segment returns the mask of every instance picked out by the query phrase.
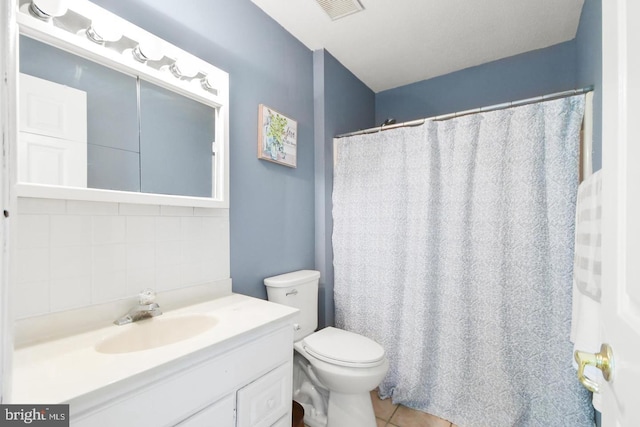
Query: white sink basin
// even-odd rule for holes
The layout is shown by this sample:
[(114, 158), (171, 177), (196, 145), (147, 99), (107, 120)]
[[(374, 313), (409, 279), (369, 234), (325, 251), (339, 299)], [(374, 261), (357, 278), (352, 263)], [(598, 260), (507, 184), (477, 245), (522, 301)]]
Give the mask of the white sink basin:
[(110, 354), (127, 353), (151, 349), (179, 342), (199, 335), (213, 328), (219, 322), (215, 317), (201, 314), (193, 314), (178, 316), (160, 316), (139, 321), (120, 327), (126, 329), (102, 340), (95, 346), (96, 352)]

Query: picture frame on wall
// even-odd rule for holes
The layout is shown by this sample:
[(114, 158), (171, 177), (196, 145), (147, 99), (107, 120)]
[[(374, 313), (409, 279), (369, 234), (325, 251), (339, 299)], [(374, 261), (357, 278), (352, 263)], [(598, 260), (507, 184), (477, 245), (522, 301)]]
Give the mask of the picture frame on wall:
[(294, 120), (263, 104), (260, 104), (258, 118), (258, 158), (293, 168), (297, 168), (297, 122)]

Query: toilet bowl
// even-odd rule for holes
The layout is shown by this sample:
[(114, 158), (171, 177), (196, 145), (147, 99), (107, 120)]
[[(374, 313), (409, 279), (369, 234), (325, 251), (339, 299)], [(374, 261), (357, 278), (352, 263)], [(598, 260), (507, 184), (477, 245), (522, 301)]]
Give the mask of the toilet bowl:
[(357, 334), (332, 327), (327, 327), (294, 344), (294, 349), (309, 361), (321, 383), (330, 390), (342, 393), (356, 393), (364, 390), (369, 391), (377, 387), (384, 377), (388, 369), (388, 362), (384, 354), (383, 348), (373, 341)]
[(295, 320), (294, 349), (297, 354), (294, 365), (294, 398), (298, 398), (305, 409), (305, 423), (311, 427), (375, 427), (376, 423), (369, 391), (377, 387), (387, 373), (389, 365), (383, 347), (371, 339), (352, 332), (330, 327), (314, 332), (317, 326), (317, 291), (320, 274), (316, 271), (304, 270), (265, 279), (269, 300), (298, 308), (300, 312)]

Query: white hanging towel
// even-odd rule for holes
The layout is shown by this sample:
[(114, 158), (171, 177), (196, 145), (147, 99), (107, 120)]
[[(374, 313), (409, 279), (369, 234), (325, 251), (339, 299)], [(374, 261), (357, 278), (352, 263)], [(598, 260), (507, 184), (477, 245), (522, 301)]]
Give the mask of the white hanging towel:
[[(597, 171), (579, 185), (576, 208), (574, 269), (573, 280), (573, 297), (571, 335), (571, 340), (574, 344), (574, 350), (578, 350), (596, 353), (600, 350), (602, 333), (600, 308), (601, 290), (601, 230), (602, 194), (601, 171)], [(600, 370), (594, 367), (588, 366), (585, 370), (586, 376), (599, 383), (604, 381)], [(594, 392), (593, 401), (594, 407), (600, 411), (601, 403), (601, 396)]]

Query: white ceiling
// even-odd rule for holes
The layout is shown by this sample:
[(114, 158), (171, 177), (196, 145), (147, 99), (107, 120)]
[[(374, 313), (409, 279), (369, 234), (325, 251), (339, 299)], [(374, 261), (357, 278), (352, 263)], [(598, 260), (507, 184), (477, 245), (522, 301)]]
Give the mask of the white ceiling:
[(359, 0), (365, 10), (332, 22), (315, 0), (251, 0), (311, 50), (326, 49), (361, 80), (376, 92), (427, 79), (477, 65), (570, 40), (575, 37), (584, 0)]

